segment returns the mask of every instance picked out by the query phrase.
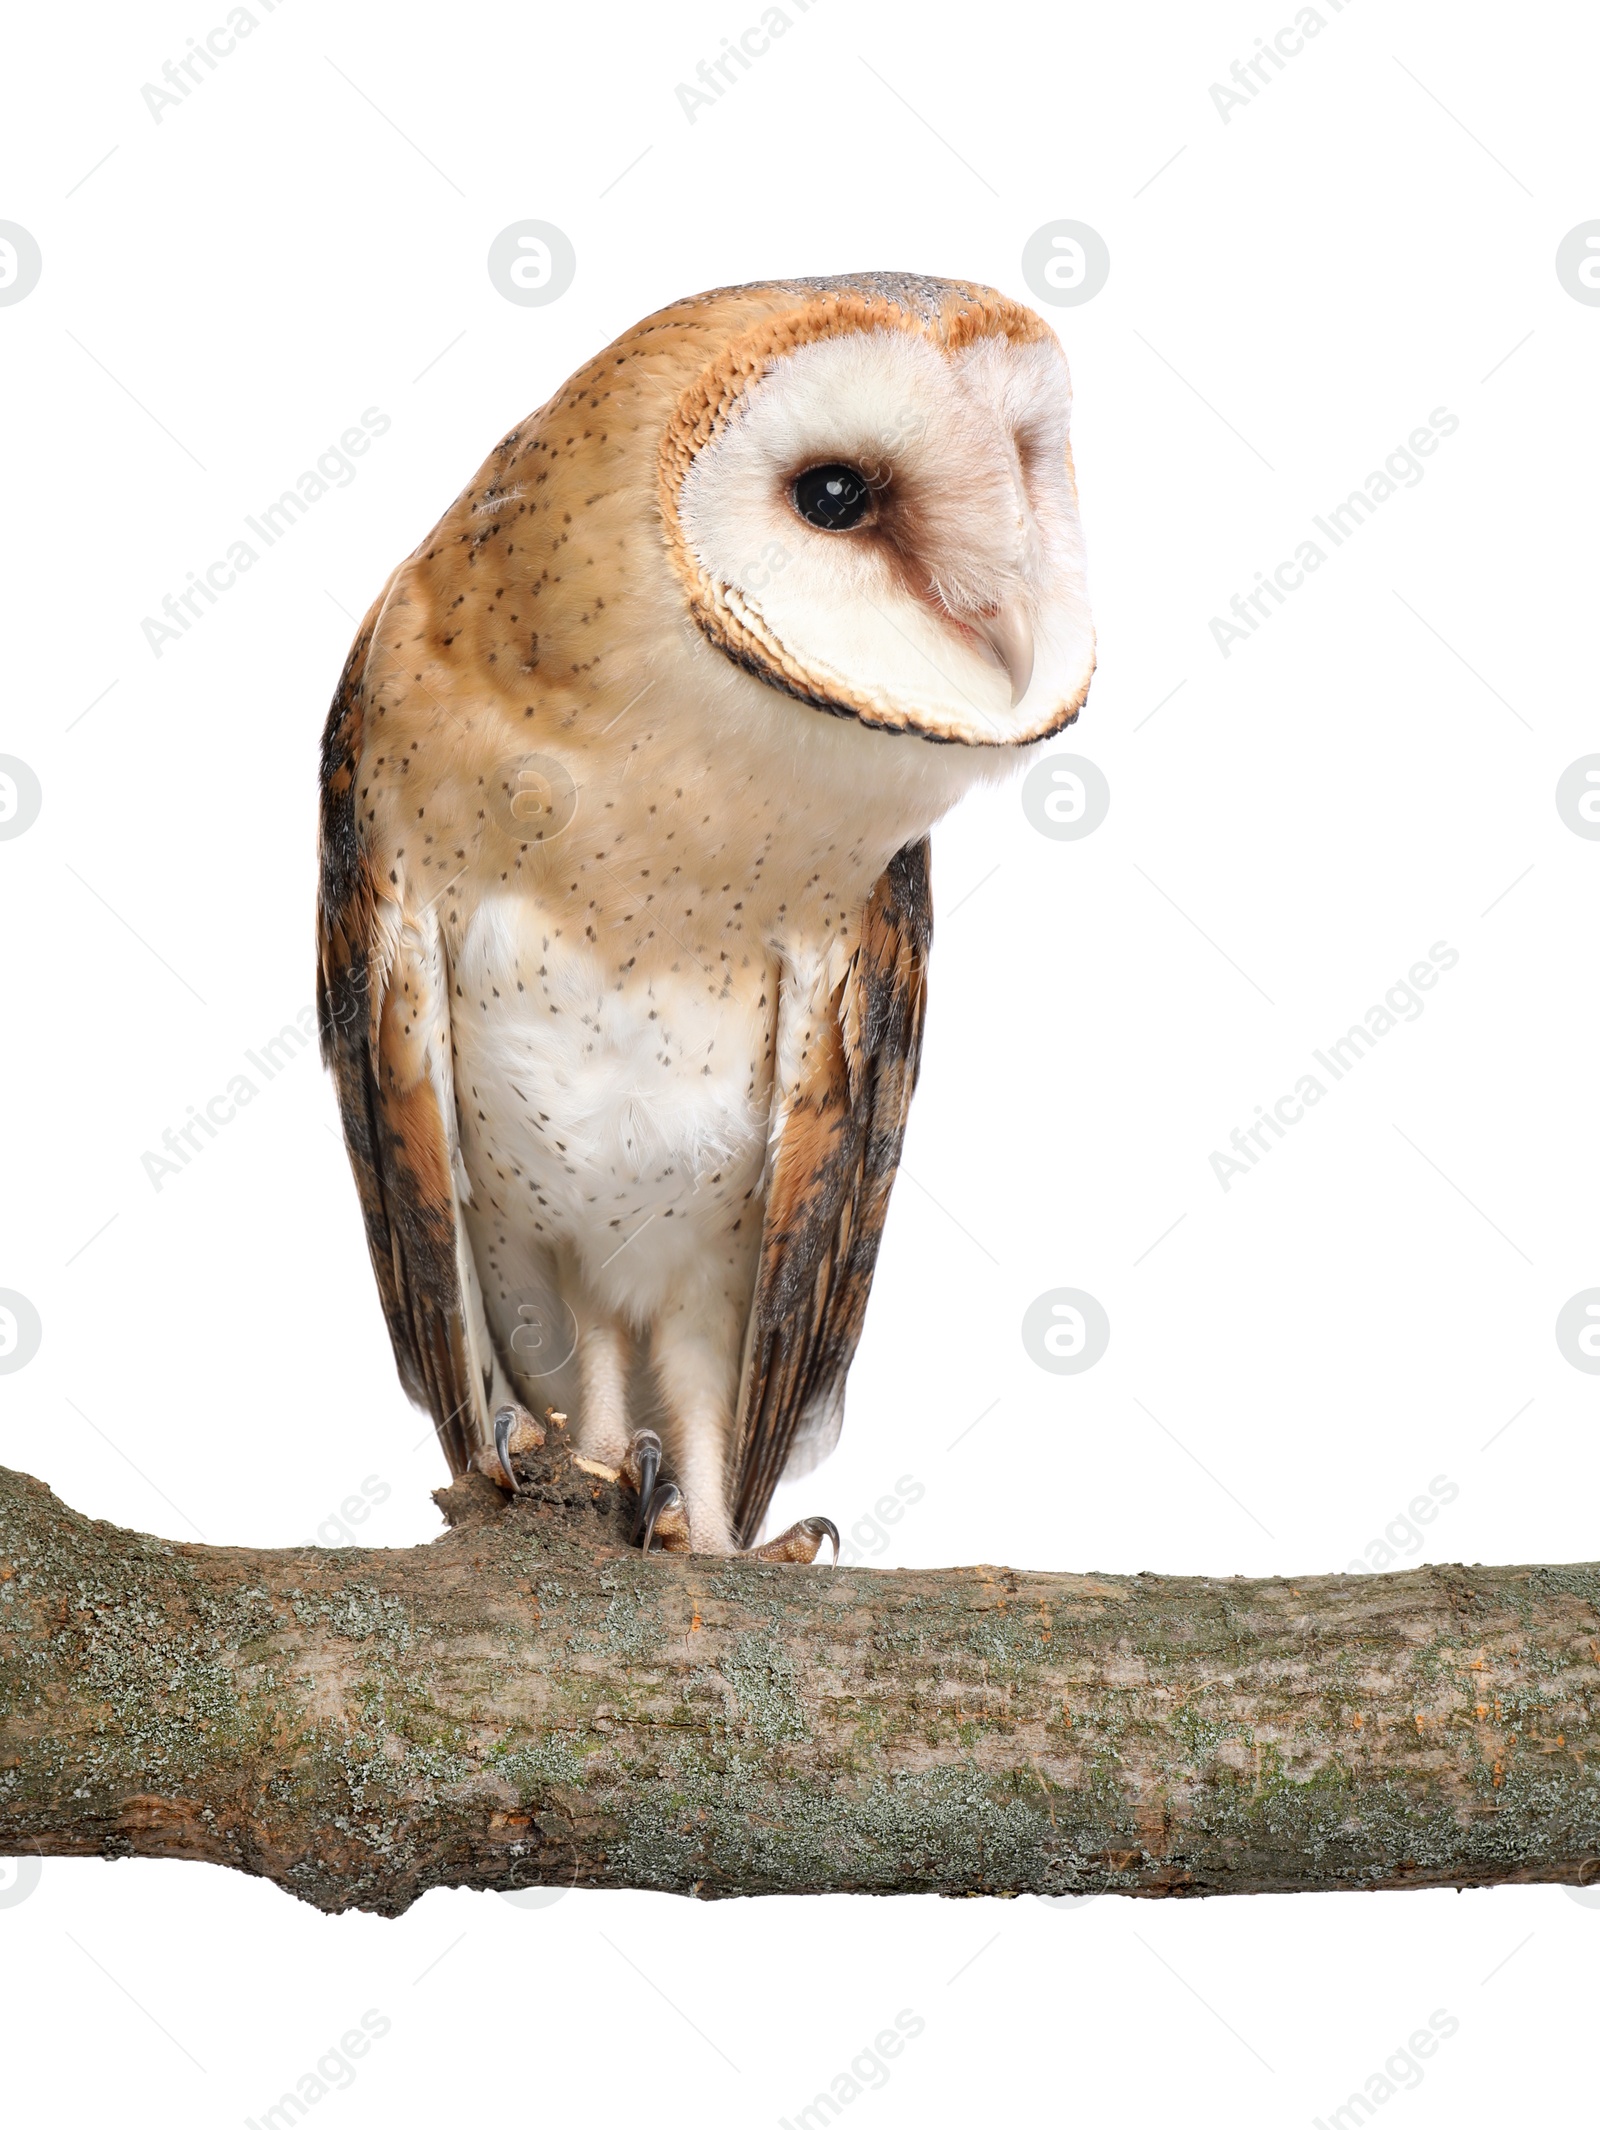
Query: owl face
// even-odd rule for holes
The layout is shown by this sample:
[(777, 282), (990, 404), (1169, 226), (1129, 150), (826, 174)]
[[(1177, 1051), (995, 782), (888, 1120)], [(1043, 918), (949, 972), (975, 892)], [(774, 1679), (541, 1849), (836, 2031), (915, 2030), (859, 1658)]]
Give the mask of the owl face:
[(935, 329), (906, 309), (815, 306), (811, 318), (764, 325), (746, 348), (734, 344), (684, 396), (662, 449), (661, 504), (695, 621), (717, 649), (770, 685), (819, 708), (889, 730), (979, 748), (1024, 746), (1062, 728), (1082, 705), (1095, 659), (1069, 440), (1070, 378), (1057, 341), (1034, 315), (994, 297), (978, 331)]

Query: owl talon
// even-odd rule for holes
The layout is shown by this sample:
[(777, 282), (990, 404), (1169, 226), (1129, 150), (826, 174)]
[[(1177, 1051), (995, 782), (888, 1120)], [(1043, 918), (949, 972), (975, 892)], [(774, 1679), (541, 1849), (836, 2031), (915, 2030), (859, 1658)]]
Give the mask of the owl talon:
[(669, 1481), (655, 1487), (647, 1510), (640, 1521), (640, 1545), (646, 1555), (650, 1552), (653, 1538), (659, 1535), (663, 1552), (687, 1552), (692, 1550), (687, 1513), (678, 1488)]
[(512, 1465), (509, 1444), (510, 1434), (517, 1416), (511, 1407), (504, 1407), (497, 1412), (494, 1425), (494, 1436), (496, 1456), (510, 1490), (514, 1493), (520, 1492), (520, 1485)]
[(505, 1405), (495, 1414), (493, 1448), (481, 1448), (473, 1455), (472, 1466), (504, 1489), (516, 1495), (522, 1491), (512, 1461), (513, 1455), (530, 1453), (544, 1446), (545, 1431), (529, 1412), (521, 1406)]
[[(645, 1530), (657, 1484), (662, 1458), (662, 1445), (659, 1435), (649, 1429), (640, 1429), (633, 1435), (619, 1469), (619, 1476), (623, 1484), (638, 1495), (638, 1506), (631, 1542), (638, 1544)], [(644, 1538), (644, 1549), (648, 1550), (649, 1540)]]
[(801, 1520), (775, 1538), (759, 1546), (747, 1549), (743, 1557), (777, 1563), (810, 1564), (815, 1561), (825, 1537), (831, 1541), (833, 1549), (833, 1564), (837, 1564), (840, 1546), (839, 1531), (830, 1518), (823, 1516), (812, 1516)]

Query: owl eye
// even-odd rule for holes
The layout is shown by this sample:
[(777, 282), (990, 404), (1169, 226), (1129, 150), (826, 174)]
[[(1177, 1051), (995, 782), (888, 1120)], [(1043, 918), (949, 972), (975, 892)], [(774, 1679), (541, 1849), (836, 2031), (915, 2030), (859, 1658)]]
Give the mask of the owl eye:
[(858, 469), (843, 464), (828, 464), (809, 469), (797, 478), (791, 491), (794, 508), (810, 524), (822, 530), (833, 531), (849, 529), (860, 522), (870, 506), (872, 493), (866, 478)]

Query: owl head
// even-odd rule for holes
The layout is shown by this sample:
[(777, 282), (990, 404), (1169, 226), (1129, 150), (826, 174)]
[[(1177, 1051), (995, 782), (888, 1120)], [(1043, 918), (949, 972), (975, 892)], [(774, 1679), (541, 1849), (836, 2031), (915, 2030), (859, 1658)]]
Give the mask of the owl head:
[(862, 274), (723, 291), (694, 300), (734, 327), (674, 404), (659, 445), (657, 494), (670, 557), (703, 638), (739, 667), (804, 704), (887, 731), (980, 749), (1025, 747), (1062, 729), (1083, 705), (1095, 653), (1069, 433), (1071, 393), (1067, 363), (1053, 334), (1036, 314), (979, 285), (912, 276)]

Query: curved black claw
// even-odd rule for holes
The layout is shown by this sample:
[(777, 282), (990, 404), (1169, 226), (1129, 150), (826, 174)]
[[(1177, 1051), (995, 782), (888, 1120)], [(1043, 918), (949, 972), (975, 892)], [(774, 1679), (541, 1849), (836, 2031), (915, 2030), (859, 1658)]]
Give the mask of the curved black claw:
[(510, 1438), (519, 1418), (516, 1409), (508, 1405), (499, 1409), (494, 1419), (494, 1441), (497, 1458), (512, 1493), (520, 1493), (520, 1486), (511, 1461)]
[(812, 1516), (801, 1520), (773, 1539), (748, 1550), (746, 1557), (769, 1562), (808, 1565), (815, 1560), (825, 1537), (832, 1542), (834, 1565), (839, 1561), (840, 1536), (836, 1525), (827, 1516)]
[[(633, 1543), (641, 1544), (641, 1536), (654, 1528), (655, 1518), (651, 1513), (662, 1457), (662, 1446), (659, 1436), (651, 1429), (637, 1431), (630, 1444), (623, 1475), (636, 1480), (639, 1499), (633, 1533)], [(649, 1536), (642, 1536), (643, 1549), (649, 1551)]]
[(640, 1516), (638, 1528), (638, 1541), (646, 1554), (650, 1551), (657, 1524), (664, 1516), (675, 1528), (682, 1520), (673, 1513), (681, 1509), (682, 1499), (679, 1489), (670, 1481), (653, 1488), (647, 1507)]

